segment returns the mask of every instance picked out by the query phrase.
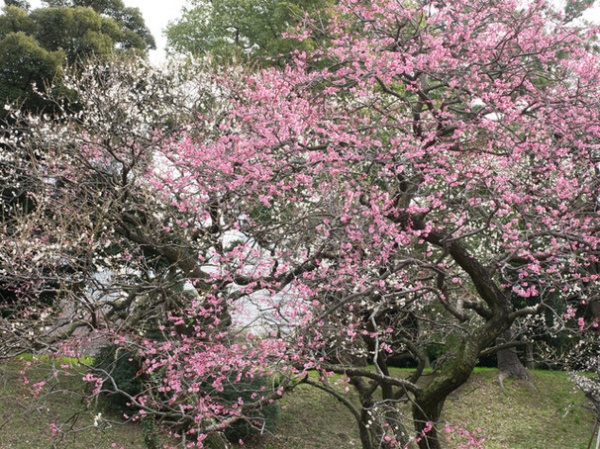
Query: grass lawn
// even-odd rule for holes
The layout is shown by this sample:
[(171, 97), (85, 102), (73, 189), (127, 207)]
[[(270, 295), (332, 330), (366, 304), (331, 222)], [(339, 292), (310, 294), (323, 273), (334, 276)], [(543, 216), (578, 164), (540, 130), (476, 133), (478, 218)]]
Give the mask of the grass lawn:
[(496, 370), (487, 370), (473, 376), (471, 380), (452, 395), (446, 404), (445, 418), (451, 422), (463, 424), (467, 428), (482, 428), (487, 438), (485, 447), (491, 449), (586, 449), (594, 427), (594, 416), (587, 400), (568, 378), (564, 372), (534, 371), (533, 388), (522, 381), (505, 381), (506, 392), (502, 392), (498, 385)]
[[(485, 447), (491, 449), (587, 449), (594, 426), (594, 416), (584, 397), (562, 372), (533, 371), (533, 388), (525, 383), (509, 380), (505, 382), (506, 392), (501, 390), (497, 381), (497, 371), (492, 369), (478, 369), (469, 382), (452, 394), (446, 403), (442, 417), (449, 423), (471, 429), (481, 428), (486, 440)], [(98, 413), (92, 404), (88, 407), (81, 394), (84, 385), (81, 368), (73, 367), (68, 370), (71, 374), (52, 378), (49, 373), (50, 364), (43, 364), (28, 373), (30, 384), (26, 386), (20, 379), (22, 366), (13, 363), (0, 366), (0, 449), (112, 449), (113, 442), (127, 449), (144, 449), (143, 434), (140, 426), (106, 421), (103, 416), (96, 428), (94, 421)], [(254, 441), (247, 441), (243, 447), (250, 449), (334, 449), (360, 448), (357, 428), (352, 416), (345, 407), (334, 398), (309, 386), (303, 385), (282, 400), (277, 432)], [(45, 379), (53, 386), (49, 394), (44, 394), (36, 399), (32, 398), (31, 385)], [(65, 437), (56, 441), (51, 438), (50, 426), (51, 422), (64, 423)], [(458, 448), (459, 441), (449, 441), (447, 448)], [(396, 370), (398, 376), (404, 375), (404, 371)], [(351, 389), (348, 397), (355, 400)]]
[[(97, 413), (84, 402), (82, 393), (87, 386), (82, 380), (82, 369), (75, 367), (69, 368), (71, 375), (62, 375), (55, 378), (50, 374), (51, 367), (48, 362), (27, 371), (28, 385), (23, 383), (22, 364), (13, 363), (6, 365), (0, 365), (0, 449), (112, 449), (112, 443), (118, 443), (118, 447), (122, 446), (128, 449), (144, 449), (143, 436), (140, 425), (111, 423), (100, 420), (98, 427), (93, 426)], [(41, 381), (47, 381), (50, 388), (36, 399), (32, 397), (33, 384)], [(52, 422), (62, 423), (64, 431), (61, 437), (53, 439), (50, 427)]]
[[(499, 388), (496, 369), (477, 369), (468, 382), (452, 394), (446, 402), (442, 418), (452, 425), (460, 425), (470, 430), (481, 428), (486, 441), (484, 447), (488, 449), (587, 449), (594, 426), (594, 416), (584, 395), (576, 389), (564, 372), (533, 371), (533, 385), (535, 389), (523, 382), (509, 380), (505, 381), (505, 393)], [(256, 445), (249, 445), (254, 449), (340, 449), (361, 447), (357, 429), (354, 419), (344, 406), (331, 396), (307, 386), (300, 386), (298, 390), (284, 399), (277, 433), (264, 439)], [(455, 440), (445, 444), (450, 449), (455, 449), (461, 443)], [(398, 376), (405, 374), (400, 370), (395, 370)]]

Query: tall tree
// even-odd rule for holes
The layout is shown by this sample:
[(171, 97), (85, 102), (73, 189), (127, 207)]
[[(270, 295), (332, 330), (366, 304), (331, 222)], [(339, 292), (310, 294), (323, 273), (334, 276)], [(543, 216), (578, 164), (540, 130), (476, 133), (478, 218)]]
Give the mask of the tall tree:
[(113, 20), (118, 24), (120, 31), (122, 35), (120, 44), (127, 48), (133, 48), (145, 50), (154, 49), (156, 44), (154, 39), (145, 24), (139, 8), (130, 7), (126, 7), (122, 0), (44, 0), (44, 3), (51, 7), (86, 8), (91, 8), (97, 13)]
[[(105, 58), (116, 52), (129, 52), (145, 55), (148, 49), (154, 48), (154, 41), (144, 23), (139, 10), (132, 8), (125, 8), (121, 1), (107, 3), (100, 8), (94, 1), (89, 4), (64, 2), (49, 2), (50, 6), (30, 11), (20, 5), (6, 4), (0, 17), (0, 38), (5, 42), (3, 56), (3, 70), (0, 74), (0, 100), (3, 104), (20, 101), (20, 107), (25, 111), (38, 111), (53, 105), (42, 102), (33, 89), (42, 90), (46, 84), (51, 84), (60, 73), (64, 64), (76, 64), (92, 56)], [(27, 55), (21, 64), (20, 55)], [(92, 3), (98, 8), (93, 10)]]
[[(315, 43), (307, 40), (300, 44), (297, 40), (285, 38), (282, 33), (292, 31), (308, 16), (318, 16), (333, 2), (329, 0), (308, 1), (304, 0), (284, 1), (276, 0), (244, 1), (220, 0), (214, 1), (192, 0), (189, 7), (184, 10), (183, 17), (176, 22), (169, 25), (167, 32), (169, 47), (176, 52), (197, 57), (209, 54), (222, 63), (236, 60), (240, 62), (261, 60), (263, 64), (269, 62), (264, 58), (269, 58), (271, 63), (286, 59), (293, 49), (310, 49)], [(324, 13), (320, 18), (324, 21)]]
[(0, 58), (1, 70), (0, 97), (4, 103), (20, 102), (20, 107), (30, 111), (42, 109), (45, 103), (43, 99), (34, 92), (35, 87), (42, 88), (57, 75), (63, 63), (65, 55), (64, 51), (48, 51), (40, 47), (34, 38), (22, 32), (6, 34), (0, 41)]
[(24, 10), (28, 10), (30, 9), (30, 5), (28, 1), (24, 0), (5, 0), (5, 6), (14, 6), (20, 8)]

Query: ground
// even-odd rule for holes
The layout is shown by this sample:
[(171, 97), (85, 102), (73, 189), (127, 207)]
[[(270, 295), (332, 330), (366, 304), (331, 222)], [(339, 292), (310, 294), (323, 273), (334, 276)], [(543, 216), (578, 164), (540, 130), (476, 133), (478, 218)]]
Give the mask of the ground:
[[(576, 389), (563, 372), (533, 371), (533, 383), (535, 389), (523, 381), (505, 381), (506, 392), (502, 391), (497, 383), (497, 370), (483, 369), (475, 372), (470, 381), (450, 396), (444, 410), (443, 418), (450, 423), (472, 430), (479, 428), (487, 439), (484, 448), (489, 449), (586, 449), (593, 432), (594, 416), (584, 396)], [(35, 369), (29, 374), (30, 385), (22, 383), (21, 364), (0, 365), (0, 449), (112, 449), (114, 443), (127, 449), (144, 449), (141, 427), (132, 424), (122, 425), (106, 422), (104, 415), (98, 420), (98, 413), (93, 404), (86, 404), (78, 393), (84, 387), (80, 368), (71, 368), (72, 376), (61, 376), (55, 380), (51, 394), (32, 399), (31, 385), (48, 377), (48, 364)], [(245, 449), (343, 449), (360, 448), (356, 426), (350, 413), (336, 399), (304, 384), (282, 401), (277, 433), (245, 442)], [(50, 426), (52, 422), (67, 422), (70, 429), (83, 429), (69, 434), (62, 440), (51, 440)], [(458, 447), (459, 441), (450, 441), (448, 447)], [(404, 371), (398, 370), (395, 375), (405, 375)]]

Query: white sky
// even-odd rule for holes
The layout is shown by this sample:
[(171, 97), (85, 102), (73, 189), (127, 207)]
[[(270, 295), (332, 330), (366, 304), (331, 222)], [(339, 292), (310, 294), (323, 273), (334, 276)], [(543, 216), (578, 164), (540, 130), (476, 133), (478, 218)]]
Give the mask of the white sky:
[[(124, 4), (129, 7), (138, 7), (141, 11), (145, 21), (156, 41), (157, 46), (157, 50), (150, 52), (150, 60), (155, 64), (159, 64), (165, 60), (165, 53), (166, 39), (164, 35), (164, 30), (169, 22), (178, 19), (181, 15), (182, 7), (186, 4), (186, 0), (123, 0)], [(586, 14), (586, 18), (597, 23), (600, 22), (600, 1), (596, 1), (597, 4), (594, 9)], [(41, 6), (41, 0), (29, 0), (33, 8)], [(565, 0), (555, 0), (562, 4)]]
[(181, 17), (181, 11), (187, 0), (124, 0), (124, 4), (129, 7), (135, 7), (139, 8), (146, 23), (156, 41), (157, 46), (157, 50), (150, 52), (150, 59), (155, 65), (165, 60), (165, 51), (166, 39), (164, 35), (164, 30), (169, 22), (173, 21)]

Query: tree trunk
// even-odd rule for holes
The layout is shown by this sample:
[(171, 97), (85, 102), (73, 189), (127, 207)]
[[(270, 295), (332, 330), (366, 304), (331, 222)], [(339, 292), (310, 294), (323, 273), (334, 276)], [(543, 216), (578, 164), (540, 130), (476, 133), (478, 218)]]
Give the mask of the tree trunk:
[(447, 397), (468, 380), (477, 362), (481, 349), (491, 343), (502, 332), (506, 329), (505, 322), (500, 316), (495, 316), (483, 326), (462, 341), (461, 346), (455, 355), (454, 360), (444, 367), (441, 373), (415, 395), (412, 410), (414, 425), (420, 439), (418, 443), (419, 449), (441, 449), (442, 445), (438, 437), (436, 426), (439, 422), (443, 406)]
[[(382, 392), (382, 399), (385, 400), (377, 404), (374, 398), (375, 389), (361, 378), (357, 376), (351, 378), (351, 384), (354, 385), (359, 395), (361, 405), (359, 427), (360, 438), (362, 445), (362, 449), (391, 449), (399, 446), (404, 447), (408, 444), (410, 435), (406, 428), (402, 422), (402, 413), (397, 407), (396, 403), (393, 399), (393, 392), (390, 385), (380, 385)], [(387, 375), (387, 366), (383, 365)]]
[[(361, 420), (359, 423), (359, 433), (362, 446), (362, 449), (373, 449), (371, 438), (371, 433), (368, 428), (366, 424), (369, 420), (366, 420), (364, 416), (361, 416)], [(363, 412), (364, 414), (364, 409)]]
[(429, 407), (424, 406), (424, 404), (416, 401), (413, 406), (413, 417), (415, 428), (419, 440), (418, 445), (420, 449), (441, 449), (441, 445), (438, 437), (438, 433), (435, 425), (439, 420), (445, 399), (444, 398)]
[(476, 363), (478, 354), (478, 346), (474, 340), (464, 341), (461, 350), (457, 353), (455, 361), (445, 368), (443, 372), (415, 395), (412, 410), (414, 426), (419, 440), (418, 445), (420, 449), (441, 449), (441, 444), (438, 437), (436, 426), (439, 421), (446, 398), (454, 391), (468, 380)]
[(534, 346), (533, 342), (529, 341), (528, 343), (527, 341), (525, 348), (526, 352), (525, 361), (525, 366), (528, 370), (533, 369), (535, 368), (534, 353)]
[[(498, 350), (497, 356), (498, 368), (500, 372), (498, 380), (503, 391), (504, 389), (504, 380), (508, 378), (514, 378), (531, 382), (531, 376), (523, 364), (518, 357), (516, 350), (513, 346), (512, 348)], [(512, 341), (512, 334), (509, 328), (500, 336), (496, 340), (497, 344), (504, 344)]]
[(204, 441), (204, 443), (208, 449), (229, 449), (230, 445), (226, 438), (222, 432), (213, 432), (208, 435)]

